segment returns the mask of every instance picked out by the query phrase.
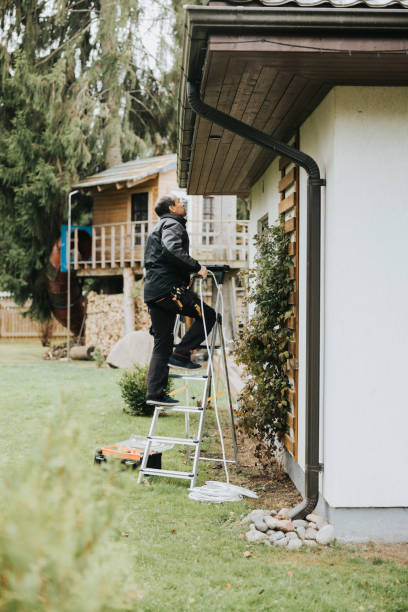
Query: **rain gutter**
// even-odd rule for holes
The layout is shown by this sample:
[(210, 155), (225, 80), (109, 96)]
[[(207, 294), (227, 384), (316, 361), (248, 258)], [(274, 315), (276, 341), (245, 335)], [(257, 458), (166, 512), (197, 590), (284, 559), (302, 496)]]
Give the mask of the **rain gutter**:
[(179, 94), (179, 108), (178, 121), (179, 127), (178, 150), (178, 180), (180, 187), (188, 187), (190, 155), (194, 132), (195, 116), (187, 103), (187, 81), (197, 82), (201, 80), (207, 49), (208, 34), (228, 34), (232, 36), (281, 33), (294, 35), (303, 33), (334, 34), (344, 33), (361, 35), (376, 33), (381, 36), (403, 33), (407, 35), (408, 25), (408, 10), (389, 8), (384, 9), (354, 8), (289, 7), (205, 6), (190, 5), (185, 7), (186, 13), (185, 33), (182, 66), (182, 75)]

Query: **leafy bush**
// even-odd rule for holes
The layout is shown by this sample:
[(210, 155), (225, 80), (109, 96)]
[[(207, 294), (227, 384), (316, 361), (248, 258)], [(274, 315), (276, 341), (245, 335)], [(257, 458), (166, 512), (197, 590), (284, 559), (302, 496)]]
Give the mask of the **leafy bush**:
[(96, 362), (96, 367), (101, 368), (105, 363), (105, 358), (100, 348), (98, 346), (94, 351), (92, 355), (92, 359)]
[[(154, 406), (146, 404), (147, 380), (148, 366), (139, 366), (135, 365), (133, 370), (125, 370), (118, 382), (121, 389), (121, 395), (130, 413), (136, 415), (151, 415), (154, 411)], [(169, 381), (166, 392), (169, 392), (171, 386)]]
[(117, 492), (112, 482), (101, 485), (100, 473), (93, 471), (78, 450), (78, 432), (71, 430), (68, 423), (59, 421), (49, 431), (43, 448), (36, 453), (34, 448), (29, 463), (21, 466), (10, 466), (0, 474), (0, 610), (5, 612), (70, 611), (104, 612), (112, 610), (135, 609), (132, 605), (128, 606), (133, 586), (128, 581), (128, 561), (125, 546), (119, 535), (119, 528), (115, 529), (115, 499)]
[(288, 253), (289, 238), (278, 224), (265, 229), (256, 239), (257, 252), (255, 260), (255, 268), (249, 273), (250, 281), (249, 301), (255, 305), (253, 316), (237, 341), (235, 355), (238, 362), (244, 364), (248, 380), (241, 394), (239, 413), (239, 426), (250, 436), (257, 440), (256, 454), (259, 459), (265, 454), (270, 454), (276, 447), (276, 441), (281, 440), (288, 429), (286, 418), (289, 407), (287, 396), (290, 389), (290, 384), (286, 372), (286, 362), (289, 357), (288, 344), (294, 333), (284, 325), (286, 321), (293, 313), (292, 308), (289, 304), (289, 295), (293, 289), (289, 274), (290, 269), (293, 265), (292, 257)]

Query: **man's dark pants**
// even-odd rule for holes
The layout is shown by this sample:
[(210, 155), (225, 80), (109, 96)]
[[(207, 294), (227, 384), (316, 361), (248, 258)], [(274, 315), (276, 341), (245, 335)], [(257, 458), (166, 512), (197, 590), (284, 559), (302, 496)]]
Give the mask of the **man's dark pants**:
[[(177, 310), (177, 306), (170, 297), (157, 302), (147, 304), (151, 318), (154, 341), (154, 347), (149, 369), (147, 381), (147, 397), (157, 398), (167, 387), (169, 368), (168, 361), (173, 351), (174, 338), (173, 333)], [(179, 313), (195, 319), (181, 341), (175, 348), (175, 356), (189, 360), (190, 352), (201, 344), (205, 337), (203, 322), (197, 311), (192, 303), (184, 306)], [(214, 309), (204, 303), (204, 313), (207, 335), (214, 325), (216, 317)], [(200, 305), (200, 300), (195, 296), (194, 301)]]

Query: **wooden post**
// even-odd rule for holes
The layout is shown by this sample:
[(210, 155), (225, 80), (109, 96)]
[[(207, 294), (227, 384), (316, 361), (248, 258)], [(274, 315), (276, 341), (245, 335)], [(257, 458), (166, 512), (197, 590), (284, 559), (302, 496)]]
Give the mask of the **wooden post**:
[(105, 228), (106, 230), (105, 226), (102, 226), (101, 230), (102, 234), (101, 247), (102, 251), (101, 252), (101, 267), (104, 268), (105, 268), (105, 259), (106, 255), (105, 251), (106, 247), (106, 243), (105, 238), (106, 235)]
[(134, 285), (135, 278), (133, 270), (131, 267), (124, 267), (123, 270), (123, 301), (124, 323), (124, 335), (134, 331), (135, 324), (134, 301), (131, 295), (133, 285)]
[(96, 268), (96, 234), (97, 230), (95, 226), (94, 226), (92, 230), (92, 268)]
[(114, 268), (116, 264), (115, 263), (115, 227), (113, 224), (111, 227), (111, 268)]
[(130, 250), (131, 248), (130, 255), (130, 263), (131, 267), (133, 267), (135, 262), (135, 243), (136, 239), (135, 234), (135, 222), (132, 222), (131, 225)]
[(125, 228), (124, 224), (121, 224), (120, 229), (120, 266), (124, 268), (124, 261), (125, 241)]

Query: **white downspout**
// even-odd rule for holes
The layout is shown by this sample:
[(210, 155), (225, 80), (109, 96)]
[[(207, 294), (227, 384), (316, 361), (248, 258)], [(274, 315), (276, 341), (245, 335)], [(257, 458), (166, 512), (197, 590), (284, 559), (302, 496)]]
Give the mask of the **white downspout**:
[(70, 336), (71, 314), (71, 270), (70, 266), (71, 244), (71, 226), (72, 200), (72, 196), (80, 192), (77, 190), (73, 190), (75, 191), (70, 192), (68, 198), (68, 227), (66, 241), (66, 249), (67, 281), (67, 349), (67, 360), (71, 359), (70, 358)]

